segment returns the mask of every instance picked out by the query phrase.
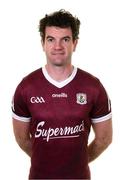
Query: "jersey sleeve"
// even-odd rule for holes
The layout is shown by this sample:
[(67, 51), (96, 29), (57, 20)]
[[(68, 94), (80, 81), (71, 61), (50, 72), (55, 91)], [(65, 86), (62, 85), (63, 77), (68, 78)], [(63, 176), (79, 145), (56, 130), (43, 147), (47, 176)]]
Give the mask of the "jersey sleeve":
[(29, 122), (31, 120), (31, 116), (27, 106), (27, 100), (25, 92), (23, 86), (22, 87), (21, 82), (16, 89), (16, 90), (13, 97), (12, 104), (12, 117), (17, 120), (25, 122)]
[(92, 111), (91, 116), (92, 123), (96, 123), (100, 122), (105, 121), (112, 118), (111, 106), (111, 102), (106, 91), (104, 87), (101, 83), (100, 80), (97, 88), (97, 93), (96, 93), (97, 95), (95, 97), (94, 103)]

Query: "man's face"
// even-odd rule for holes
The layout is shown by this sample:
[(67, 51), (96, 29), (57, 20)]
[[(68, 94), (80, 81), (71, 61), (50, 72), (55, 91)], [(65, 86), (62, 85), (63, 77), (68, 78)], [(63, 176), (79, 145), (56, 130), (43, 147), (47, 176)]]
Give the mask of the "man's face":
[(74, 50), (75, 52), (76, 43), (77, 45), (77, 40), (73, 41), (71, 28), (61, 28), (53, 26), (49, 27), (46, 27), (45, 32), (45, 38), (44, 42), (42, 42), (43, 49), (45, 52), (47, 59), (47, 63), (57, 66), (63, 66), (71, 63), (71, 57)]

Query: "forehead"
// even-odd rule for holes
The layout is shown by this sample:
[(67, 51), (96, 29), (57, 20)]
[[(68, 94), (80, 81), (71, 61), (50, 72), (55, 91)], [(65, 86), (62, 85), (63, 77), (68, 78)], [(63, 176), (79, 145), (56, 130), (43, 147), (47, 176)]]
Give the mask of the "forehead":
[(47, 26), (45, 30), (45, 36), (48, 37), (46, 36), (59, 37), (63, 37), (68, 36), (72, 37), (72, 31), (70, 27), (66, 28), (62, 28), (54, 26), (49, 26), (51, 27)]

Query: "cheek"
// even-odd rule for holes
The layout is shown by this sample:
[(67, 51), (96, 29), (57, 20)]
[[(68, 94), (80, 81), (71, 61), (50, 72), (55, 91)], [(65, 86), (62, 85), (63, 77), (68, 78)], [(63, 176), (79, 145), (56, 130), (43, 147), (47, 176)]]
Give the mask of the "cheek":
[(71, 53), (75, 50), (74, 46), (69, 46), (68, 48), (68, 52)]
[(44, 51), (47, 56), (50, 56), (52, 52), (52, 50), (49, 46), (49, 49), (48, 47), (44, 47)]
[(46, 45), (43, 46), (43, 51), (46, 52), (50, 51), (49, 50), (49, 47)]
[(44, 47), (45, 52), (46, 51), (50, 51), (53, 47), (53, 46), (49, 44), (50, 45), (46, 44)]

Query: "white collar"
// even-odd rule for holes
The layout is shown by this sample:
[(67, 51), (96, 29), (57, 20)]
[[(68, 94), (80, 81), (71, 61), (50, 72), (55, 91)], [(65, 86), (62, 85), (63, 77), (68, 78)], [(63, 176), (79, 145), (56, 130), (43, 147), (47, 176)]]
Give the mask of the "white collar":
[(74, 68), (71, 75), (65, 80), (60, 82), (56, 81), (50, 77), (45, 67), (43, 67), (42, 70), (44, 76), (50, 83), (59, 88), (61, 88), (68, 84), (69, 83), (73, 80), (77, 72), (77, 68), (75, 66)]

